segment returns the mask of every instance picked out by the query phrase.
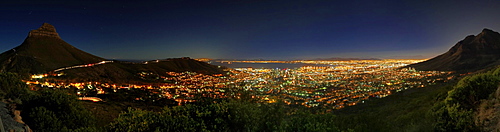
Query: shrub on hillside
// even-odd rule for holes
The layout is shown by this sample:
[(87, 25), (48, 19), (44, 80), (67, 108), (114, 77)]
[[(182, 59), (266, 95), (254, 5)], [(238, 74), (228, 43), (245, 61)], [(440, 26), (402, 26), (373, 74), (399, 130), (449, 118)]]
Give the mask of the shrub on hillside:
[[(33, 130), (42, 131), (50, 131), (55, 130), (60, 131), (77, 129), (83, 127), (94, 126), (93, 122), (95, 121), (90, 112), (82, 106), (76, 96), (67, 94), (69, 93), (58, 90), (45, 90), (43, 91), (39, 91), (35, 94), (23, 104), (23, 111), (22, 113), (23, 119)], [(47, 123), (52, 122), (54, 123)]]
[(448, 92), (448, 95), (443, 102), (436, 104), (433, 109), (433, 115), (436, 116), (436, 120), (435, 129), (438, 131), (479, 131), (480, 129), (475, 123), (474, 119), (475, 115), (474, 116), (475, 112), (478, 108), (483, 100), (487, 99), (498, 89), (500, 82), (500, 68), (493, 70), (488, 72), (465, 77), (458, 82), (453, 89)]
[(291, 109), (282, 104), (271, 104), (250, 102), (238, 100), (234, 100), (204, 105), (192, 105), (178, 106), (171, 108), (166, 108), (161, 112), (154, 112), (139, 110), (134, 110), (130, 109), (126, 112), (121, 114), (109, 127), (110, 131), (199, 131), (326, 131), (339, 131), (334, 125), (333, 121), (334, 115), (330, 114), (314, 114), (306, 109)]
[(20, 77), (17, 74), (13, 73), (0, 73), (0, 98), (18, 100), (24, 96), (28, 95), (29, 94), (29, 90), (26, 84), (22, 82)]

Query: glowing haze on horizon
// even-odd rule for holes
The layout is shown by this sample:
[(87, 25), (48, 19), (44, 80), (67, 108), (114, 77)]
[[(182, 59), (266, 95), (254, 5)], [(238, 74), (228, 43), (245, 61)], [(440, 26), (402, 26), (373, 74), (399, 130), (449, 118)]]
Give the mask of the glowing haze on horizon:
[(266, 1), (242, 0), (208, 1), (182, 0), (137, 2), (129, 1), (110, 2), (94, 0), (80, 1), (21, 1), (1, 1), (0, 6), (1, 25), (0, 36), (0, 52), (6, 51), (22, 43), (30, 30), (38, 28), (44, 21), (55, 26), (62, 39), (76, 47), (98, 56), (111, 59), (157, 59), (189, 56), (193, 58), (256, 59), (304, 59), (342, 57), (375, 58), (413, 58), (417, 59), (433, 57), (445, 52), (452, 46), (468, 35), (477, 35), (484, 27), (498, 32), (500, 28), (500, 0), (459, 1), (403, 1), (395, 0), (325, 1), (300, 1), (278, 0)]

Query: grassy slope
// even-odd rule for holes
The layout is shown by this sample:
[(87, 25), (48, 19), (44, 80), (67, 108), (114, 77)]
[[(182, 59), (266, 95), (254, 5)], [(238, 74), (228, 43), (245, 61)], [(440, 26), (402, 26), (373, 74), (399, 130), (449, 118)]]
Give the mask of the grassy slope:
[(385, 98), (377, 99), (371, 99), (363, 104), (358, 105), (335, 111), (333, 112), (338, 115), (337, 122), (337, 126), (343, 130), (352, 129), (356, 131), (433, 131), (433, 118), (429, 113), (434, 104), (445, 98), (447, 93), (456, 82), (448, 82), (422, 88), (412, 89), (393, 94)]
[(96, 123), (98, 127), (103, 127), (107, 125), (113, 121), (115, 119), (123, 112), (127, 111), (128, 108), (138, 108), (144, 110), (156, 111), (160, 111), (163, 107), (150, 105), (145, 105), (144, 103), (124, 102), (94, 102), (82, 101), (83, 106), (93, 113), (91, 114), (96, 117), (97, 120)]

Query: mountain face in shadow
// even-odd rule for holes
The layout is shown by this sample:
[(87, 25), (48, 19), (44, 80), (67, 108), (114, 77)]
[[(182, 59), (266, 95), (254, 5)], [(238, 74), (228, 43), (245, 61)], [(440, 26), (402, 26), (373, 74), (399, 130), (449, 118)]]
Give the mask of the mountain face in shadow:
[(221, 74), (225, 73), (222, 68), (202, 62), (191, 59), (187, 57), (183, 58), (150, 61), (153, 63), (137, 63), (116, 61), (100, 65), (92, 66), (87, 66), (104, 61), (105, 59), (85, 52), (76, 48), (62, 40), (54, 27), (50, 24), (44, 23), (40, 28), (30, 31), (24, 42), (19, 46), (0, 54), (0, 72), (12, 72), (24, 75), (28, 75), (55, 72), (56, 69), (64, 69), (68, 67), (87, 65), (82, 67), (68, 69), (60, 72), (68, 73), (65, 77), (61, 77), (61, 79), (68, 79), (82, 81), (94, 81), (117, 82), (139, 82), (144, 81), (137, 74), (143, 72), (158, 74), (156, 75), (167, 76), (166, 72), (181, 72), (188, 71), (206, 74)]
[(448, 71), (467, 72), (474, 71), (486, 68), (491, 66), (500, 65), (500, 34), (496, 32), (489, 29), (483, 29), (482, 32), (475, 36), (471, 35), (460, 41), (456, 44), (447, 52), (431, 59), (420, 63), (413, 64), (406, 67), (412, 67), (418, 70), (429, 70)]
[(44, 73), (59, 68), (69, 66), (82, 64), (95, 63), (106, 59), (101, 58), (78, 49), (69, 44), (60, 38), (54, 27), (48, 23), (44, 23), (40, 28), (30, 31), (27, 37), (22, 44), (15, 48), (0, 54), (0, 72), (32, 73), (30, 74)]
[(109, 82), (116, 83), (134, 83), (138, 84), (143, 83), (149, 83), (162, 82), (161, 79), (155, 81), (155, 79), (151, 80), (142, 78), (138, 73), (150, 73), (154, 76), (171, 76), (166, 73), (169, 72), (183, 72), (187, 71), (210, 75), (217, 74), (223, 74), (227, 73), (222, 69), (217, 66), (208, 64), (204, 62), (197, 61), (193, 59), (187, 58), (174, 58), (170, 59), (167, 59), (155, 61), (147, 61), (147, 64), (143, 63), (124, 62), (119, 61), (115, 61), (112, 63), (110, 63), (83, 68), (78, 68), (66, 70), (62, 71), (67, 74), (63, 77), (69, 80), (78, 81), (76, 82), (87, 81)]

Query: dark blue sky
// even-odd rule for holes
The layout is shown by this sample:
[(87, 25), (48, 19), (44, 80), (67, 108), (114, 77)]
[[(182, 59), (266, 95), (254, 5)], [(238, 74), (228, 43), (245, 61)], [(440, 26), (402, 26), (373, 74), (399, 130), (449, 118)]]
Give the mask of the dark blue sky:
[(80, 49), (105, 58), (124, 59), (158, 59), (188, 56), (194, 58), (198, 58), (277, 59), (304, 59), (337, 57), (390, 58), (426, 58), (435, 56), (445, 52), (458, 41), (471, 34), (478, 34), (484, 28), (500, 31), (500, 0), (461, 1), (431, 0), (402, 1), (398, 0), (368, 0), (340, 1), (302, 0), (298, 1), (282, 0), (229, 0), (221, 1), (203, 0), (197, 1), (185, 0), (143, 1), (138, 2), (126, 1), (109, 2), (101, 0), (63, 1), (40, 2), (39, 1), (0, 1), (0, 52), (8, 50), (22, 43), (30, 30), (38, 28), (44, 21), (55, 26), (62, 39)]

